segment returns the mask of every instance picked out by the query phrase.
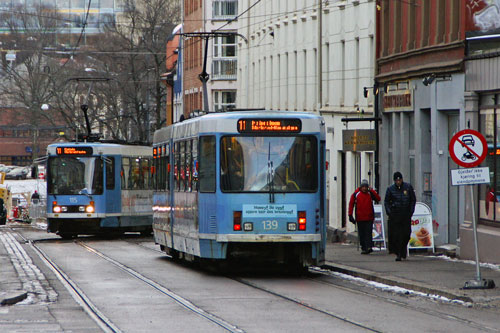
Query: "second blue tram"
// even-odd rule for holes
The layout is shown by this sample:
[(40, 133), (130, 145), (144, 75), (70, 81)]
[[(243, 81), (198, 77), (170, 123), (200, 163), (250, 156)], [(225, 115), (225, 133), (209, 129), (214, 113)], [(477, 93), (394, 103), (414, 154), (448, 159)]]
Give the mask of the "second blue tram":
[(310, 113), (275, 111), (235, 111), (222, 113), (212, 113), (180, 122), (155, 132), (153, 149), (155, 189), (153, 197), (153, 229), (155, 241), (165, 251), (175, 257), (182, 257), (189, 260), (197, 258), (222, 259), (245, 257), (265, 259), (273, 262), (302, 267), (321, 264), (324, 260), (326, 226), (325, 221), (325, 143), (324, 122), (322, 118)]
[(47, 210), (48, 232), (56, 233), (65, 238), (70, 238), (80, 234), (119, 233), (127, 231), (137, 231), (147, 234), (151, 234), (152, 224), (152, 198), (153, 194), (151, 172), (152, 156), (151, 147), (97, 142), (69, 142), (50, 144), (47, 149), (48, 154), (47, 169)]

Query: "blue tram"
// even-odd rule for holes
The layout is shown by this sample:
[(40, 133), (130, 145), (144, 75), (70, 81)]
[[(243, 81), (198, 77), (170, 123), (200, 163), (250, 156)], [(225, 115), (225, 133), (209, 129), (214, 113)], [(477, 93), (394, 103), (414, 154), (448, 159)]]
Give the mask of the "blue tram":
[(52, 144), (48, 146), (47, 177), (47, 210), (48, 232), (57, 233), (63, 238), (71, 238), (79, 234), (120, 233), (127, 231), (137, 231), (147, 234), (151, 233), (152, 227), (152, 199), (153, 191), (151, 174), (152, 162), (152, 156), (151, 147), (97, 142), (70, 142)]
[(153, 151), (154, 165), (153, 228), (155, 242), (170, 255), (190, 260), (198, 258), (213, 259), (232, 259), (240, 257), (258, 258), (295, 267), (321, 264), (324, 259), (326, 224), (325, 219), (325, 143), (324, 122), (322, 118), (310, 113), (275, 111), (234, 111), (222, 113), (211, 113), (166, 127), (155, 132)]

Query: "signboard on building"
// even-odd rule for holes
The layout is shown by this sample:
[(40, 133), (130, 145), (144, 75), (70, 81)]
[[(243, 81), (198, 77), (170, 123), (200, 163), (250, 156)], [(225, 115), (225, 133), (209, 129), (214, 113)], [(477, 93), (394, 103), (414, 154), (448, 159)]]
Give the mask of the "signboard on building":
[(398, 90), (394, 91), (389, 91), (383, 95), (383, 106), (384, 112), (391, 111), (413, 111), (414, 106), (413, 105), (413, 90)]
[(376, 136), (375, 130), (365, 129), (359, 129), (355, 130), (343, 130), (343, 151), (374, 151), (376, 148)]

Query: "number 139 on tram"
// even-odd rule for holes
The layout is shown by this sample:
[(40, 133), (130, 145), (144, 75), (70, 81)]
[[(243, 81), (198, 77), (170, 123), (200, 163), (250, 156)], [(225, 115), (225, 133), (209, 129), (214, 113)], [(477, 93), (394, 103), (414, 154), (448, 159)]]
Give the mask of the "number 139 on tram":
[(234, 111), (221, 113), (212, 113), (180, 122), (155, 132), (153, 149), (155, 189), (153, 199), (153, 226), (155, 242), (170, 255), (191, 260), (198, 258), (223, 260), (247, 257), (301, 268), (321, 264), (324, 260), (326, 228), (325, 213), (325, 135), (323, 118), (310, 113), (275, 111)]

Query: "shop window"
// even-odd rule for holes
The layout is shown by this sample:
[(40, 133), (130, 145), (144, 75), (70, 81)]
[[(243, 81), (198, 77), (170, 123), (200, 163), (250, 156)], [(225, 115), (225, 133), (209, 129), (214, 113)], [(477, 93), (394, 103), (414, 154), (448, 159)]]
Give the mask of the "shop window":
[[(484, 222), (500, 222), (500, 108), (496, 105), (487, 106), (483, 105), (480, 111), (480, 130), (487, 142), (488, 152), (485, 160), (481, 165), (485, 167), (489, 167), (490, 175), (490, 184), (481, 184), (479, 187), (479, 217)], [(487, 99), (489, 104), (499, 100), (500, 94)]]

